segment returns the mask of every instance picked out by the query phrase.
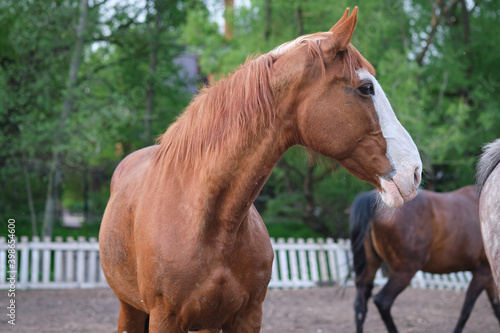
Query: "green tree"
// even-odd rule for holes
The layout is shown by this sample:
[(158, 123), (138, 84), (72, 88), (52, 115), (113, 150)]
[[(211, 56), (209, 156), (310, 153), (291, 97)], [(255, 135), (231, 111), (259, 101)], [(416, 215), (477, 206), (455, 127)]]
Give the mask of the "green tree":
[(31, 219), (31, 234), (37, 233), (41, 213), (45, 212), (44, 235), (50, 235), (54, 221), (59, 220), (61, 208), (85, 211), (88, 220), (92, 214), (101, 215), (109, 194), (109, 183), (114, 167), (125, 154), (152, 143), (188, 102), (192, 92), (188, 91), (175, 61), (183, 51), (183, 46), (178, 43), (179, 26), (184, 22), (187, 10), (198, 1), (177, 1), (159, 0), (143, 2), (121, 2), (111, 8), (106, 0), (98, 1), (75, 0), (69, 1), (54, 1), (49, 4), (37, 1), (5, 1), (0, 1), (0, 18), (2, 22), (0, 61), (0, 128), (0, 141), (5, 149), (1, 150), (0, 180), (7, 190), (0, 194), (2, 221), (15, 217), (22, 227)]

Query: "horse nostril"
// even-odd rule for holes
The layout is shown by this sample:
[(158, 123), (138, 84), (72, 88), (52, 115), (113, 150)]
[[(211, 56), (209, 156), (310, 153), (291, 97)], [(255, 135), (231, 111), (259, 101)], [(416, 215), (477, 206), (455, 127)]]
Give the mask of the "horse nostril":
[(418, 187), (420, 183), (420, 171), (419, 167), (417, 167), (414, 172), (414, 183), (416, 187)]

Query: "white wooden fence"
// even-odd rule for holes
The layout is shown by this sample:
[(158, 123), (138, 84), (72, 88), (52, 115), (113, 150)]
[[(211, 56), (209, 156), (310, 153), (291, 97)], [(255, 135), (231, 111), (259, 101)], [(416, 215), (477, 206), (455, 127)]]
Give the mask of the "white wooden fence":
[(96, 238), (91, 238), (87, 241), (84, 237), (79, 237), (76, 242), (72, 237), (68, 237), (64, 243), (62, 237), (56, 237), (54, 243), (49, 239), (40, 240), (38, 236), (29, 241), (27, 237), (21, 237), (20, 241), (16, 240), (15, 245), (15, 259), (16, 269), (12, 270), (8, 264), (9, 244), (3, 236), (0, 240), (0, 289), (8, 289), (10, 285), (9, 277), (12, 275), (12, 271), (16, 272), (16, 289), (60, 289), (106, 287), (107, 283), (100, 266), (99, 257), (99, 247)]
[[(11, 272), (14, 272), (16, 279), (16, 289), (32, 289), (85, 288), (106, 287), (107, 283), (100, 266), (98, 241), (94, 238), (86, 240), (83, 236), (75, 240), (69, 236), (64, 243), (62, 237), (56, 237), (54, 242), (47, 238), (42, 241), (36, 236), (30, 242), (27, 237), (21, 237), (20, 242), (16, 239), (14, 252), (16, 266), (13, 270), (8, 266), (9, 244), (5, 238), (0, 237), (0, 289), (9, 289)], [(331, 239), (287, 239), (280, 238), (272, 241), (275, 257), (272, 268), (272, 276), (269, 288), (305, 288), (326, 285), (342, 285), (353, 286), (352, 257), (349, 240), (340, 239), (336, 242)], [(417, 288), (465, 290), (472, 276), (470, 272), (462, 272), (445, 275), (440, 275), (418, 272), (411, 282), (411, 287)], [(387, 280), (379, 269), (374, 283), (382, 286)]]

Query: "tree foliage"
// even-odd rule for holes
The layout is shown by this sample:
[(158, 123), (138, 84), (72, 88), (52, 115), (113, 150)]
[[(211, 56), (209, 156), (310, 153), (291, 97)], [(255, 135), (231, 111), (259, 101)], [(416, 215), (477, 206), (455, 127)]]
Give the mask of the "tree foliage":
[[(54, 0), (46, 2), (27, 0), (0, 0), (0, 145), (0, 180), (5, 190), (0, 194), (2, 224), (11, 217), (39, 231), (47, 196), (53, 154), (60, 156), (57, 191), (58, 210), (86, 211), (87, 220), (99, 219), (109, 195), (108, 185), (114, 167), (126, 154), (152, 143), (180, 113), (191, 97), (176, 61), (184, 52), (196, 54), (201, 74), (215, 80), (231, 72), (250, 55), (267, 52), (276, 46), (302, 34), (328, 30), (352, 3), (347, 1), (251, 0), (248, 5), (228, 8), (224, 16), (231, 32), (226, 34), (203, 1), (159, 0), (133, 1), (90, 0), (84, 38), (82, 60), (72, 94), (73, 104), (64, 127), (59, 129), (64, 102), (68, 95), (68, 77), (76, 42), (80, 0)], [(377, 70), (377, 76), (403, 126), (409, 131), (418, 147), (424, 164), (424, 187), (444, 192), (474, 182), (475, 164), (481, 146), (497, 137), (500, 132), (499, 100), (495, 97), (500, 87), (500, 68), (497, 63), (500, 46), (496, 41), (500, 31), (500, 2), (492, 0), (434, 0), (359, 1), (358, 25), (352, 42)], [(347, 232), (347, 215), (350, 203), (357, 193), (372, 187), (359, 181), (334, 163), (313, 156), (319, 163), (311, 163), (307, 152), (295, 147), (282, 158), (256, 202), (266, 222), (297, 221), (324, 235), (345, 236)], [(222, 7), (225, 1), (215, 0)]]

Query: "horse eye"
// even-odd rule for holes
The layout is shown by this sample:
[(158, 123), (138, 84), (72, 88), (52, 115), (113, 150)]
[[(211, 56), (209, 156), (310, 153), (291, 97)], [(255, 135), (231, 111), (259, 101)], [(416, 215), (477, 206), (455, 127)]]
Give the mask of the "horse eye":
[(374, 91), (373, 84), (371, 83), (366, 83), (364, 84), (357, 89), (364, 95), (374, 95)]

